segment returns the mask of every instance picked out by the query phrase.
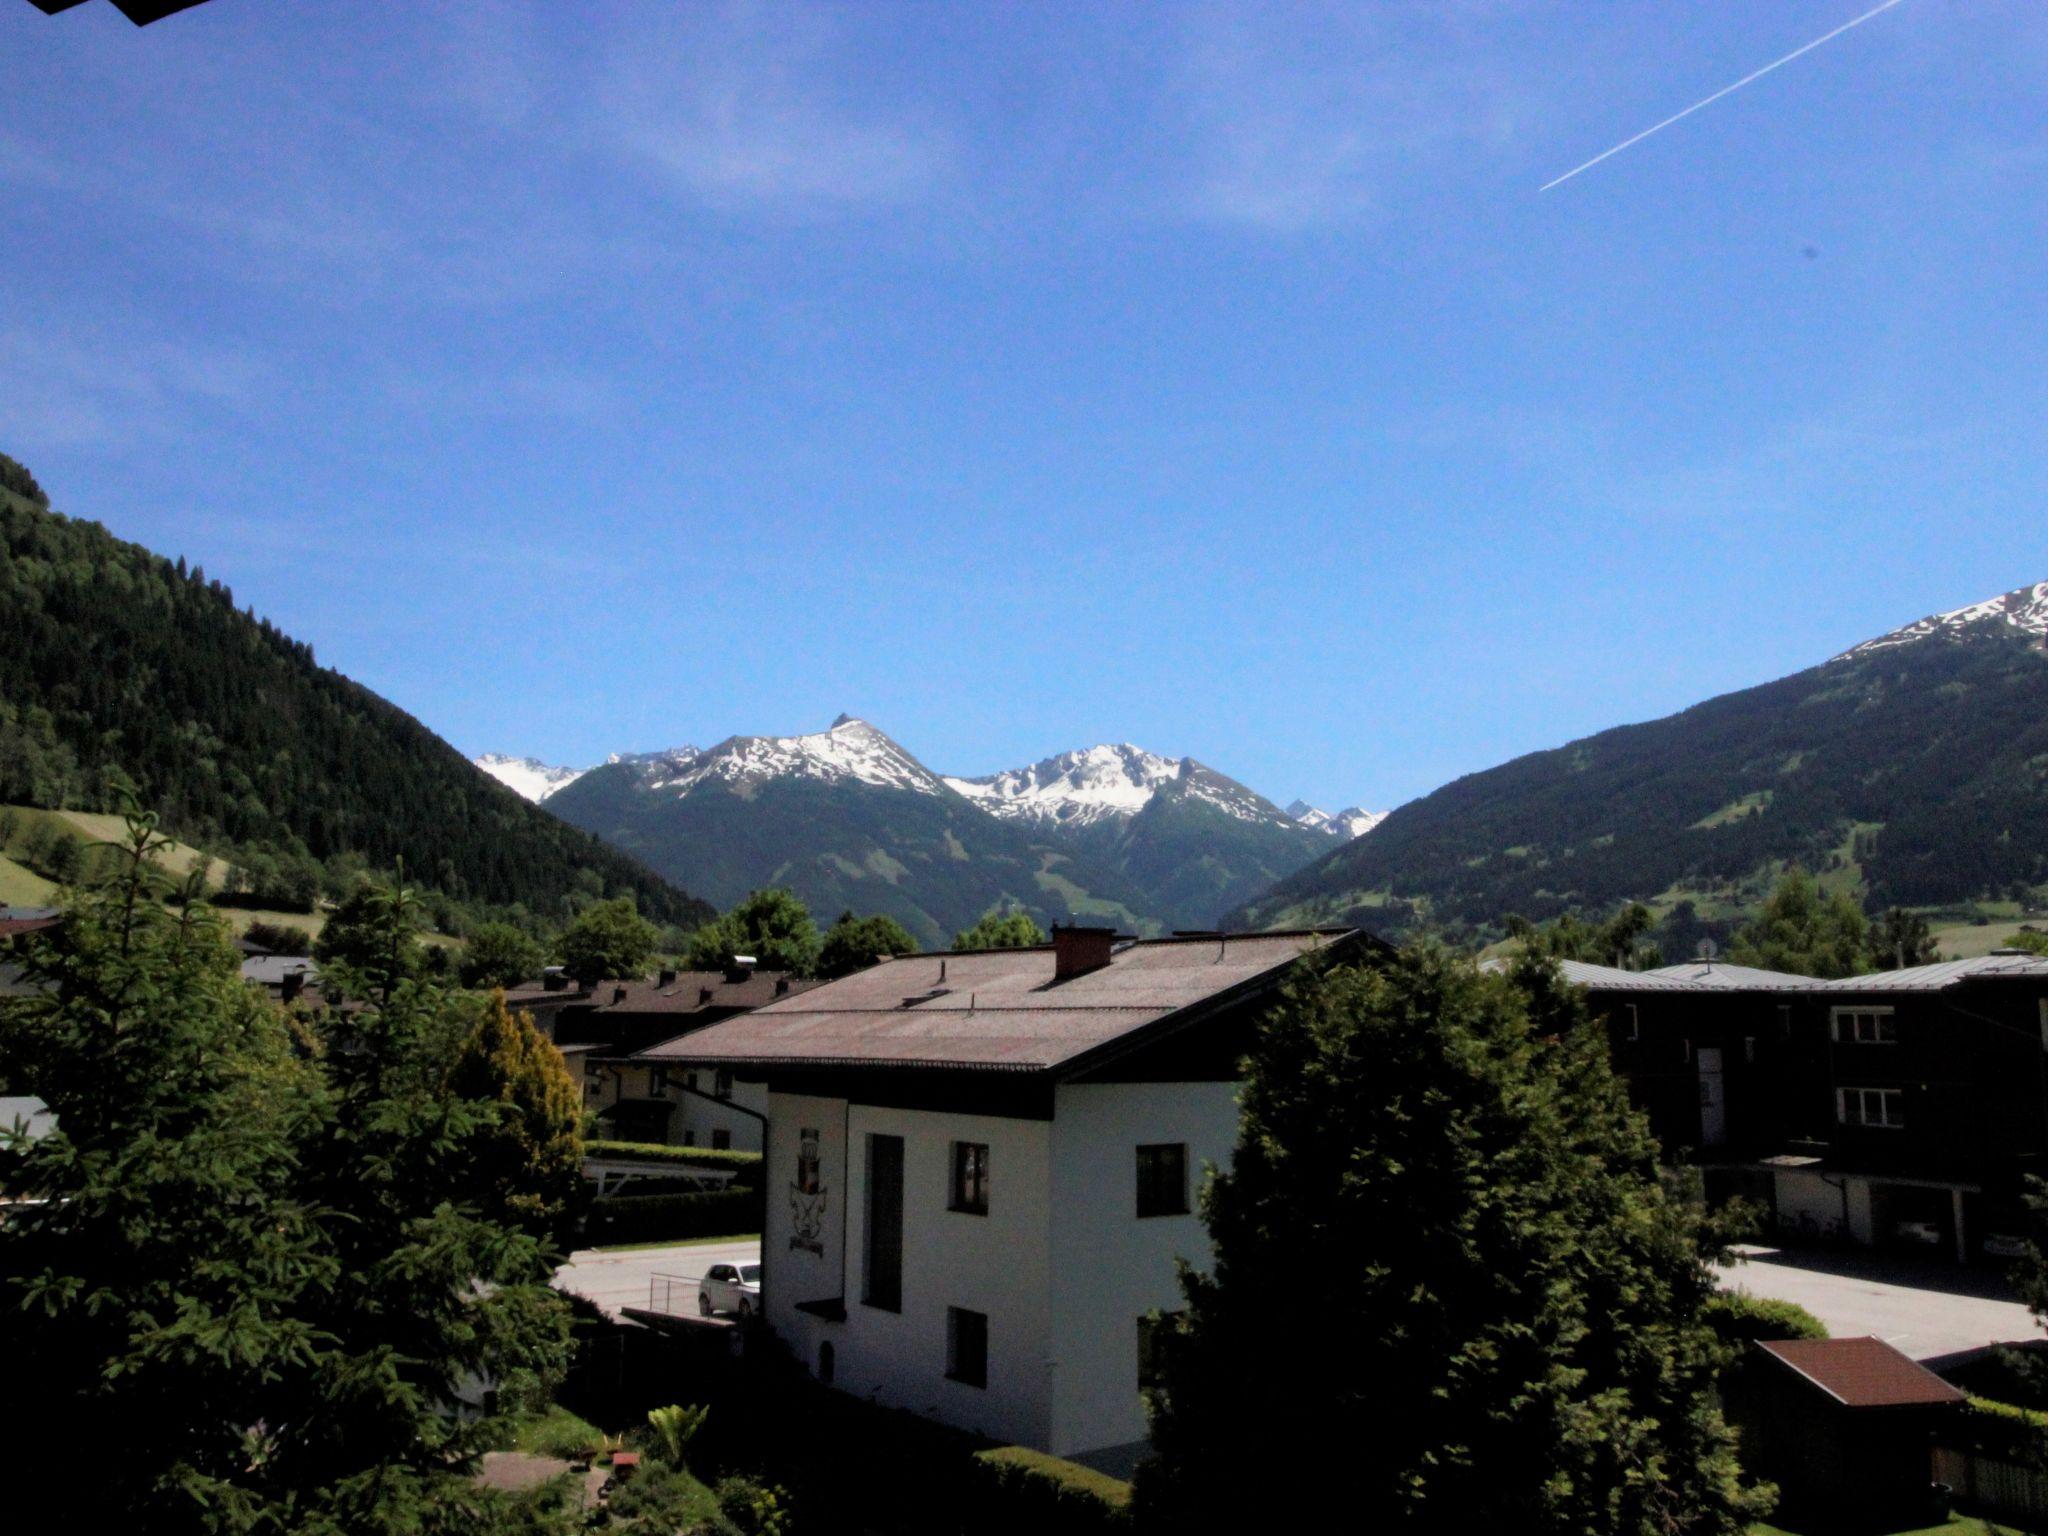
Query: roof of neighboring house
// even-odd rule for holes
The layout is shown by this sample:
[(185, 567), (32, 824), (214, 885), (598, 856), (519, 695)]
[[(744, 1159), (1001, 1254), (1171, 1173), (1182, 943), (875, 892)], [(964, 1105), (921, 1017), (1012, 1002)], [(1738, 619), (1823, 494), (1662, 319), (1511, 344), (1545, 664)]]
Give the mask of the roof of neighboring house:
[(0, 938), (54, 927), (61, 923), (63, 916), (62, 909), (51, 907), (0, 906)]
[(1940, 991), (1974, 980), (2027, 980), (2048, 983), (2048, 957), (2017, 950), (2003, 950), (1980, 956), (1812, 984), (1815, 990), (1830, 992), (1911, 992)]
[(901, 956), (655, 1047), (642, 1058), (706, 1064), (799, 1067), (912, 1067), (1026, 1071), (1052, 1070), (1180, 1017), (1275, 988), (1300, 957), (1354, 938), (1347, 931), (1299, 931), (1123, 942), (1105, 967), (1056, 981), (1054, 946)]
[(1755, 1346), (1840, 1403), (1855, 1408), (1958, 1404), (1966, 1401), (1966, 1394), (1876, 1336), (1758, 1342)]
[(1779, 990), (1811, 988), (1815, 979), (1797, 974), (1732, 964), (1718, 960), (1694, 960), (1679, 964), (1658, 968), (1648, 973), (1722, 990)]
[(667, 980), (607, 980), (591, 989), (588, 1000), (589, 1011), (598, 1016), (618, 1014), (686, 1014), (708, 1009), (722, 1010), (749, 1009), (818, 987), (822, 983), (795, 977), (788, 972), (750, 969), (743, 975), (721, 971), (684, 971)]
[(241, 976), (246, 981), (269, 987), (282, 987), (288, 975), (297, 972), (306, 983), (316, 980), (320, 972), (317, 963), (308, 957), (263, 954), (249, 956), (241, 963)]

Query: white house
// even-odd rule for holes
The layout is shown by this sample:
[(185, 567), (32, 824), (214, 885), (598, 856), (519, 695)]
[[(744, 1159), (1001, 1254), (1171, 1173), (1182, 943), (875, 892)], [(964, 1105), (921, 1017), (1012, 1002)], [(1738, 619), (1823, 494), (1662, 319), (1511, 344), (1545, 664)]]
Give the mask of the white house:
[(1236, 1140), (1236, 1071), (1259, 1019), (1303, 956), (1372, 942), (1342, 931), (1118, 941), (1111, 929), (1059, 928), (1048, 947), (903, 957), (698, 1031), (673, 1045), (669, 1068), (723, 1069), (767, 1085), (764, 1313), (768, 1323), (822, 1381), (1013, 1444), (1116, 1462), (1146, 1438), (1141, 1392), (1149, 1314), (1179, 1306), (1176, 1259), (1207, 1265), (1211, 1250), (1195, 1204), (1206, 1165), (1227, 1165)]

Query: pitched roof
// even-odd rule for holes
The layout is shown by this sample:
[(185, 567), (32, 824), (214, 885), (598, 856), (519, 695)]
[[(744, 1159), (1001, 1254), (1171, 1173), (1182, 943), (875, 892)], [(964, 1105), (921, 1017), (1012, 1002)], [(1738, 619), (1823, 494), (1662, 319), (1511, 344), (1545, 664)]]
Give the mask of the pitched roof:
[(0, 906), (0, 938), (54, 927), (61, 923), (63, 916), (62, 909), (51, 907)]
[(1126, 942), (1117, 948), (1107, 966), (1059, 982), (1053, 946), (899, 957), (660, 1045), (642, 1056), (709, 1065), (915, 1067), (1020, 1071), (1048, 1071), (1200, 1008), (1273, 989), (1301, 956), (1347, 941), (1351, 934), (1301, 931)]
[(303, 981), (310, 983), (319, 977), (318, 963), (307, 957), (267, 954), (246, 956), (241, 963), (240, 974), (245, 981), (270, 987), (282, 987), (288, 975), (295, 972), (300, 974)]
[(794, 977), (787, 972), (753, 969), (741, 979), (731, 979), (725, 971), (685, 971), (668, 980), (618, 980), (601, 982), (589, 991), (589, 1010), (596, 1015), (661, 1013), (691, 1013), (706, 1009), (752, 1008), (820, 986), (818, 982)]
[(1818, 983), (1814, 989), (1827, 992), (1907, 992), (1940, 991), (1971, 981), (2012, 979), (2048, 982), (2048, 957), (2021, 951), (2006, 950), (1980, 956)]
[(1759, 1342), (1755, 1346), (1840, 1403), (1857, 1408), (1955, 1404), (1965, 1401), (1967, 1395), (1883, 1340), (1868, 1336)]
[(1658, 968), (1650, 973), (1722, 990), (1782, 990), (1811, 988), (1815, 978), (1797, 974), (1732, 964), (1717, 960), (1694, 960), (1679, 964)]

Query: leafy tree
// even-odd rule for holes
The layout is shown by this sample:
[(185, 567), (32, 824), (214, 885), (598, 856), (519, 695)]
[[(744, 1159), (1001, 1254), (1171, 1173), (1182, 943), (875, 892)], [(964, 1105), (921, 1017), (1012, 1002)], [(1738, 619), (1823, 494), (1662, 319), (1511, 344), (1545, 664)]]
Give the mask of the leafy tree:
[(722, 968), (737, 955), (752, 955), (762, 968), (809, 975), (818, 964), (821, 944), (814, 921), (806, 905), (787, 888), (773, 887), (752, 892), (730, 911), (692, 935), (686, 954), (690, 968), (708, 970)]
[(1654, 914), (1642, 903), (1629, 903), (1604, 923), (1591, 924), (1571, 912), (1540, 926), (1512, 913), (1506, 920), (1507, 930), (1525, 952), (1539, 957), (1591, 963), (1631, 970), (1653, 969), (1663, 964), (1662, 950), (1646, 938), (1656, 922)]
[(850, 910), (842, 913), (825, 935), (817, 959), (818, 975), (829, 978), (842, 976), (867, 967), (886, 956), (916, 953), (921, 947), (910, 933), (892, 917), (882, 914), (857, 919)]
[(569, 972), (580, 981), (593, 982), (607, 978), (632, 978), (645, 972), (659, 934), (653, 925), (639, 915), (630, 897), (620, 897), (588, 907), (568, 925), (559, 944), (562, 961)]
[(1901, 969), (1934, 963), (1940, 959), (1939, 947), (1924, 916), (1905, 908), (1894, 906), (1887, 909), (1882, 917), (1871, 929), (1869, 936), (1870, 958), (1877, 969)]
[[(1139, 1472), (1140, 1528), (1175, 1532), (1243, 1531), (1267, 1522), (1274, 1488), (1306, 1507), (1342, 1508), (1355, 1528), (1733, 1536), (1761, 1511), (1739, 1485), (1732, 1440), (1710, 1397), (1722, 1352), (1701, 1313), (1715, 1286), (1699, 1216), (1659, 1182), (1655, 1144), (1609, 1066), (1604, 1038), (1548, 963), (1525, 958), (1512, 976), (1495, 976), (1428, 946), (1405, 952), (1381, 970), (1342, 970), (1306, 979), (1261, 1031), (1248, 1067), (1234, 1167), (1211, 1182), (1202, 1209), (1216, 1246), (1213, 1273), (1183, 1269), (1187, 1309), (1165, 1338), (1163, 1386), (1150, 1395), (1156, 1459)], [(1274, 1284), (1292, 1315), (1316, 1319), (1313, 1350), (1274, 1347)]]
[(0, 1078), (45, 1100), (57, 1118), (49, 1136), (0, 1150), (0, 1177), (17, 1203), (0, 1224), (0, 1351), (18, 1383), (35, 1382), (33, 1409), (15, 1414), (7, 1448), (22, 1466), (63, 1466), (119, 1424), (119, 1449), (63, 1488), (67, 1524), (177, 1532), (245, 1526), (264, 1503), (248, 1472), (283, 1378), (301, 1377), (325, 1341), (296, 1303), (340, 1277), (316, 1204), (298, 1185), (293, 1155), (321, 1108), (316, 1075), (293, 1055), (280, 1015), (242, 981), (224, 929), (196, 904), (167, 915), (153, 817), (134, 816), (117, 877), (82, 894), (56, 936), (31, 943), (28, 963), (50, 990), (0, 1009)]
[(470, 934), (462, 950), (459, 970), (463, 985), (471, 987), (509, 987), (537, 976), (544, 964), (544, 953), (539, 943), (525, 932), (510, 923), (487, 922), (477, 926)]
[(509, 1011), (503, 990), (496, 990), (458, 1052), (446, 1082), (450, 1095), (497, 1107), (497, 1121), (468, 1138), (460, 1186), (486, 1218), (548, 1238), (565, 1238), (582, 1190), (582, 1095), (560, 1051), (534, 1028), (528, 1013)]
[(1738, 931), (1729, 959), (1739, 964), (1822, 978), (1836, 978), (1862, 974), (1869, 969), (1869, 925), (1860, 907), (1845, 892), (1825, 893), (1810, 873), (1796, 865), (1788, 869), (1754, 919)]
[(1020, 911), (1005, 912), (998, 907), (986, 913), (971, 927), (955, 935), (951, 947), (956, 951), (1038, 946), (1049, 942), (1048, 936), (1027, 913)]
[(2048, 956), (2048, 933), (2026, 928), (2022, 928), (2011, 936), (2007, 946), (2023, 949), (2035, 954)]

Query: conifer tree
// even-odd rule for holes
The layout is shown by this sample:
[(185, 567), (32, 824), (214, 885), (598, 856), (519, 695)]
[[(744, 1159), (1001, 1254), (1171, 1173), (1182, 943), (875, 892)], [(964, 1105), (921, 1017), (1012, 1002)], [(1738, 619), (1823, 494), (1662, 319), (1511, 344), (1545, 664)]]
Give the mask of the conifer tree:
[(528, 1014), (509, 1010), (503, 990), (495, 990), (459, 1051), (447, 1079), (448, 1092), (457, 1098), (495, 1106), (498, 1118), (469, 1138), (464, 1161), (464, 1189), (485, 1218), (556, 1241), (564, 1239), (582, 1191), (582, 1094), (560, 1051), (534, 1027)]
[(132, 814), (117, 874), (81, 892), (60, 929), (30, 944), (27, 965), (48, 991), (0, 1005), (0, 1080), (46, 1101), (56, 1128), (35, 1142), (1, 1135), (0, 1184), (15, 1203), (0, 1222), (0, 1351), (17, 1394), (7, 1452), (23, 1467), (75, 1466), (82, 1446), (109, 1445), (84, 1476), (63, 1479), (66, 1521), (77, 1528), (181, 1532), (245, 1527), (268, 1503), (250, 1469), (262, 1453), (259, 1426), (277, 1411), (279, 1382), (302, 1375), (326, 1342), (300, 1302), (340, 1274), (317, 1203), (297, 1186), (295, 1151), (321, 1113), (321, 1088), (311, 1068), (295, 1058), (280, 1014), (242, 981), (223, 927), (195, 902), (174, 919), (165, 909), (153, 816)]
[(1545, 962), (1527, 961), (1513, 979), (1423, 947), (1375, 970), (1345, 969), (1306, 980), (1260, 1033), (1242, 1095), (1243, 1119), (1232, 1170), (1214, 1179), (1202, 1206), (1215, 1246), (1213, 1270), (1183, 1272), (1187, 1309), (1165, 1334), (1162, 1384), (1151, 1396), (1155, 1458), (1140, 1471), (1137, 1508), (1144, 1529), (1236, 1533), (1271, 1523), (1276, 1489), (1297, 1509), (1339, 1511), (1351, 1530), (1734, 1536), (1756, 1515), (1758, 1501), (1739, 1487), (1732, 1442), (1710, 1399), (1719, 1352), (1701, 1309), (1714, 1287), (1701, 1222), (1658, 1183), (1654, 1144), (1610, 1070), (1600, 1034)]

